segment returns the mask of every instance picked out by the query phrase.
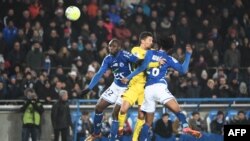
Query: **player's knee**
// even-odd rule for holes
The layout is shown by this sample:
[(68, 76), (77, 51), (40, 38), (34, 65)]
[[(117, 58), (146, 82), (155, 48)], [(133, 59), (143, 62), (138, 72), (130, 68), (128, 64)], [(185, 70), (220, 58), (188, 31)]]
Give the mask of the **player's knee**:
[(96, 105), (95, 112), (98, 113), (102, 113), (104, 111), (103, 106), (99, 105)]
[(143, 112), (139, 112), (138, 117), (138, 119), (143, 120), (144, 120), (145, 116)]
[(120, 110), (121, 115), (122, 114), (126, 114), (127, 113), (127, 109), (129, 109), (125, 106), (122, 106)]
[(117, 120), (118, 118), (118, 112), (113, 112), (112, 115), (113, 120)]

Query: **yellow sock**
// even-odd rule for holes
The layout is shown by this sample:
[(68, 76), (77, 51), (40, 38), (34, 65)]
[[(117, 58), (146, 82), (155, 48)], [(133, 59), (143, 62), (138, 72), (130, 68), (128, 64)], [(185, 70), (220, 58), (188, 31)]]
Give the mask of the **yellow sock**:
[(119, 130), (124, 128), (124, 126), (126, 119), (126, 114), (121, 114), (120, 111), (118, 116), (119, 126)]
[(138, 138), (142, 127), (145, 122), (145, 120), (137, 119), (136, 126), (135, 124), (133, 135), (132, 141), (138, 141)]

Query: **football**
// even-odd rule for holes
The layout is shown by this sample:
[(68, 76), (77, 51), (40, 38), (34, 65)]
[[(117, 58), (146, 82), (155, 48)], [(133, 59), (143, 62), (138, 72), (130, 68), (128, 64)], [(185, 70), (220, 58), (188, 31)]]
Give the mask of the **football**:
[(65, 10), (65, 14), (66, 18), (72, 21), (74, 21), (78, 20), (81, 14), (81, 13), (78, 7), (74, 6), (70, 6), (66, 8), (68, 9)]

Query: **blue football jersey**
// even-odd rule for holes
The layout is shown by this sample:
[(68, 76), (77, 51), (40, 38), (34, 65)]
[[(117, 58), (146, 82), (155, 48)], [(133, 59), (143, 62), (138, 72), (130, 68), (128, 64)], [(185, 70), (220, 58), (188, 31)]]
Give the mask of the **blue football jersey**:
[(114, 57), (113, 55), (109, 55), (105, 57), (100, 68), (91, 81), (88, 87), (91, 89), (96, 85), (101, 77), (107, 70), (107, 69), (111, 69), (114, 75), (114, 81), (118, 86), (125, 87), (128, 85), (121, 82), (121, 79), (125, 77), (131, 73), (131, 67), (130, 63), (134, 63), (139, 60), (138, 59), (138, 58), (129, 52), (124, 50), (120, 50)]
[(188, 68), (188, 66), (190, 59), (191, 54), (187, 53), (186, 56), (186, 60), (185, 58), (186, 63), (181, 64), (174, 58), (170, 56), (165, 52), (160, 50), (161, 51), (152, 51), (151, 62), (157, 62), (161, 59), (163, 59), (167, 62), (166, 63), (157, 68), (149, 68), (147, 71), (147, 79), (146, 86), (149, 85), (151, 85), (157, 83), (167, 83), (166, 79), (165, 77), (168, 70), (168, 68), (172, 68), (176, 70), (182, 74), (186, 72)]

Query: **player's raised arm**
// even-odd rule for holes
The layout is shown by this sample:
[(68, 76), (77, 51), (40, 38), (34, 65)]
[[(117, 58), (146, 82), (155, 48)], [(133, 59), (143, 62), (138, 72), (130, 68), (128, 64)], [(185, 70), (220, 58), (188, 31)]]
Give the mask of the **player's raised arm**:
[(179, 72), (181, 73), (179, 74), (183, 74), (187, 73), (189, 67), (192, 51), (192, 50), (191, 46), (187, 45), (186, 48), (185, 59), (183, 63), (181, 64), (176, 60), (175, 59), (171, 57), (170, 62), (170, 66)]
[(86, 89), (85, 88), (82, 92), (83, 95), (88, 93), (89, 91), (93, 89), (93, 88), (99, 81), (103, 74), (107, 71), (108, 67), (108, 57), (106, 57), (103, 61), (101, 66), (99, 70), (98, 71), (91, 80), (91, 81)]

